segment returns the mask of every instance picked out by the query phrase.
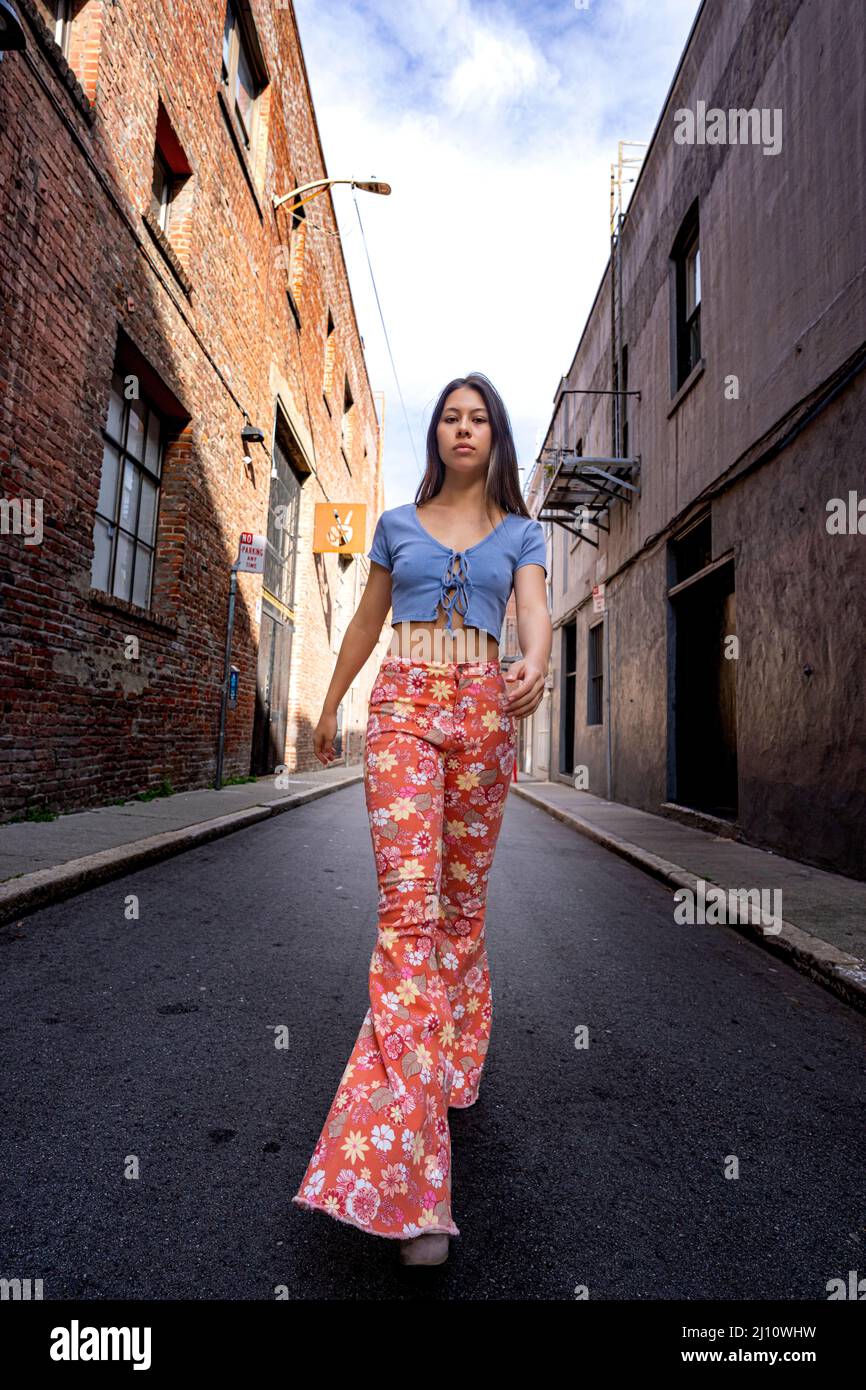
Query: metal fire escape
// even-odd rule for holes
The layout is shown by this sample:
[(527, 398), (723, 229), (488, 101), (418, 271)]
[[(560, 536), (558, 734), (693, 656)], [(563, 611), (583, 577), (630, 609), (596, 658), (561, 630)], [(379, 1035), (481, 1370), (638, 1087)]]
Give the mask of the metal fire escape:
[(603, 456), (586, 456), (576, 451), (574, 441), (565, 446), (555, 445), (542, 447), (540, 460), (549, 479), (537, 517), (542, 521), (552, 521), (598, 549), (599, 542), (583, 529), (587, 526), (595, 527), (596, 537), (600, 531), (609, 532), (609, 512), (616, 501), (629, 505), (640, 489), (635, 479), (639, 471), (641, 456), (627, 453), (627, 411), (624, 404), (629, 396), (640, 398), (640, 391), (627, 389), (627, 365), (623, 349), (621, 235), (623, 220), (623, 182), (634, 182), (635, 178), (624, 180), (624, 173), (640, 164), (641, 156), (624, 156), (623, 147), (644, 142), (619, 141), (617, 162), (611, 164), (610, 223), (611, 389), (565, 388), (559, 392), (556, 411), (566, 396), (580, 394), (603, 394), (612, 396), (612, 454)]

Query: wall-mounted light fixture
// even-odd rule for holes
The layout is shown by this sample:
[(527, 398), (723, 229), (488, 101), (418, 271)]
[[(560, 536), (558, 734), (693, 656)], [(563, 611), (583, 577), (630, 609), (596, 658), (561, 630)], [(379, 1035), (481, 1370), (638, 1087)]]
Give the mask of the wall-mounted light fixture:
[(243, 457), (243, 462), (246, 469), (249, 470), (253, 461), (249, 449), (250, 444), (255, 443), (264, 444), (264, 433), (258, 428), (252, 425), (249, 421), (249, 417), (245, 415), (246, 422), (241, 432), (241, 436), (244, 446), (245, 451)]

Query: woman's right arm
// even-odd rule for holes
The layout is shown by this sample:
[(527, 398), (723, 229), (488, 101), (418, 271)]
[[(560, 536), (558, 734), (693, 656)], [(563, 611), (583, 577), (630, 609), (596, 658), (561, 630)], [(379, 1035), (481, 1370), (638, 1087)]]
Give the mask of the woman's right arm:
[(337, 710), (347, 690), (373, 651), (381, 636), (382, 628), (392, 604), (390, 571), (371, 560), (368, 580), (357, 609), (347, 626), (323, 705), (321, 715), (313, 736), (314, 751), (317, 758), (326, 766), (336, 758), (333, 748), (333, 740), (336, 736)]

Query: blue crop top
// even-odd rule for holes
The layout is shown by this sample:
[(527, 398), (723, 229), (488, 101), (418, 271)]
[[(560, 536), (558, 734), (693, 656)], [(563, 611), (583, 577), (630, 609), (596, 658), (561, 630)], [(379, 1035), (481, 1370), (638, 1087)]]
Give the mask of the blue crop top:
[(433, 538), (418, 518), (414, 502), (383, 511), (376, 526), (368, 557), (392, 573), (392, 625), (405, 621), (435, 621), (440, 603), (446, 614), (446, 627), (453, 630), (452, 613), (460, 612), (465, 625), (483, 629), (499, 640), (506, 605), (512, 590), (515, 569), (527, 564), (540, 564), (547, 574), (546, 538), (539, 520), (508, 512), (499, 525), (485, 538), (463, 551), (456, 551)]

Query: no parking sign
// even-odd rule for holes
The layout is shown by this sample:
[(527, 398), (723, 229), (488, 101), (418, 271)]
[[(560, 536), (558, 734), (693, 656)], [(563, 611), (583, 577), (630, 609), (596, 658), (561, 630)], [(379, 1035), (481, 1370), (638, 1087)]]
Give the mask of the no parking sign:
[(240, 537), (238, 557), (235, 567), (239, 572), (263, 573), (266, 547), (266, 537), (247, 533), (241, 533)]

